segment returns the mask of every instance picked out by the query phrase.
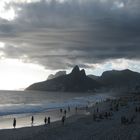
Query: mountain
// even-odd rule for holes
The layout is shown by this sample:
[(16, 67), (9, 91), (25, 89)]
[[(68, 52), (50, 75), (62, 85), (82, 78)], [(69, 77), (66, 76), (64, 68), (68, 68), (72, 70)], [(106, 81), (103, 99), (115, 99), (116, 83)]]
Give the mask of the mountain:
[(58, 71), (57, 73), (53, 75), (54, 74), (50, 74), (47, 79), (48, 80), (56, 78), (63, 75), (66, 75), (66, 71)]
[(126, 91), (140, 91), (140, 73), (132, 71), (128, 69), (123, 70), (119, 71), (117, 70), (105, 71), (101, 76), (89, 75), (88, 76), (93, 79), (97, 81), (103, 85), (103, 87), (110, 89), (116, 89)]
[(90, 75), (86, 76), (85, 71), (84, 69), (80, 70), (78, 66), (75, 66), (71, 72), (70, 74), (65, 74), (57, 76), (52, 79), (37, 83), (33, 84), (26, 89), (27, 90), (31, 90), (50, 91), (56, 91), (75, 92), (82, 92), (93, 91), (96, 89), (109, 89), (113, 90), (114, 89), (120, 91), (140, 91), (140, 73), (134, 72), (128, 69), (119, 71), (116, 70), (106, 71), (100, 76)]
[(109, 87), (134, 87), (138, 85), (139, 83), (140, 85), (140, 73), (134, 72), (130, 70), (126, 69), (127, 70), (117, 71), (116, 70), (108, 71), (104, 72), (98, 80), (99, 81), (105, 85)]
[(80, 70), (78, 66), (75, 66), (71, 72), (70, 74), (60, 76), (53, 79), (47, 80), (42, 82), (36, 83), (28, 87), (26, 90), (31, 90), (48, 91), (57, 91), (74, 92), (84, 92), (91, 91), (95, 90), (95, 89), (100, 87), (101, 85), (100, 83), (92, 79), (87, 76), (86, 77), (85, 71), (84, 69)]

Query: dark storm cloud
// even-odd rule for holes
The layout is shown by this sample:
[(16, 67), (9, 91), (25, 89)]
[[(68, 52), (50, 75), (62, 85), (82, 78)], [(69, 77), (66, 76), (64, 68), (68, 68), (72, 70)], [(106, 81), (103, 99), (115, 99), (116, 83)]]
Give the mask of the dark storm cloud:
[(7, 21), (0, 18), (0, 40), (6, 43), (5, 47), (0, 49), (3, 53), (4, 51), (5, 57), (16, 58), (20, 58), (26, 61), (37, 63), (43, 65), (47, 68), (53, 69), (66, 68), (78, 64), (83, 67), (90, 66), (87, 64), (92, 64), (98, 62), (102, 62), (111, 59), (123, 58), (132, 59), (140, 59), (140, 18), (140, 14), (139, 10), (140, 2), (139, 0), (83, 0), (68, 0), (64, 2), (60, 2), (53, 0), (51, 2), (47, 2), (44, 0), (43, 1), (31, 3), (11, 3), (10, 5), (16, 9), (17, 17), (12, 21)]

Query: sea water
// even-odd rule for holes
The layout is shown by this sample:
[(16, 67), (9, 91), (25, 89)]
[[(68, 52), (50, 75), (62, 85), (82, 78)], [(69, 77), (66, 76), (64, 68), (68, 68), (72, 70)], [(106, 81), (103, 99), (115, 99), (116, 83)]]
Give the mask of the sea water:
[(98, 102), (106, 100), (108, 98), (113, 98), (113, 97), (106, 93), (101, 93), (103, 94), (97, 93), (78, 93), (58, 92), (49, 92), (31, 91), (0, 91), (0, 129), (11, 128), (12, 128), (12, 121), (14, 117), (18, 120), (20, 120), (20, 125), (16, 125), (19, 127), (25, 126), (29, 126), (30, 117), (31, 115), (35, 115), (38, 120), (38, 124), (36, 121), (36, 125), (42, 124), (44, 122), (40, 123), (40, 119), (44, 119), (42, 118), (46, 115), (45, 113), (49, 112), (53, 119), (53, 121), (60, 119), (53, 114), (50, 113), (51, 111), (56, 110), (62, 108), (67, 108), (68, 106), (73, 107), (83, 107), (87, 105), (90, 106)]

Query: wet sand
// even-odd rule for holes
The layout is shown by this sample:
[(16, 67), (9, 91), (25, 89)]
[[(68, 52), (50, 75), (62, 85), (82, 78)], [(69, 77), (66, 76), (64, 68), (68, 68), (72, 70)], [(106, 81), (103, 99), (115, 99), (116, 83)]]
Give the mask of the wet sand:
[[(112, 100), (100, 103), (93, 107), (83, 110), (88, 113), (74, 114), (71, 116), (66, 118), (66, 121), (64, 125), (62, 125), (61, 121), (54, 122), (49, 125), (45, 125), (29, 127), (14, 129), (1, 130), (0, 133), (0, 139), (5, 140), (125, 140), (139, 140), (140, 134), (140, 112), (136, 112), (135, 109), (136, 106), (140, 106), (140, 100), (136, 101), (135, 98), (129, 97), (122, 97), (122, 98), (119, 103), (119, 110), (117, 111), (113, 109), (112, 114), (113, 112), (113, 116), (110, 117), (106, 119), (106, 118), (101, 119), (93, 120), (93, 116), (92, 114), (97, 111), (97, 108), (99, 108), (99, 113), (102, 113), (106, 111), (109, 111), (112, 103)], [(121, 123), (121, 116), (125, 116), (130, 119), (134, 114), (136, 117), (134, 121), (134, 123), (122, 124)], [(140, 99), (139, 97), (136, 97), (136, 99)], [(113, 100), (113, 105), (115, 104)], [(59, 111), (58, 114), (60, 113)]]
[[(44, 124), (44, 118), (47, 117), (47, 118), (49, 117), (51, 118), (51, 122), (55, 122), (61, 120), (61, 119), (64, 114), (64, 110), (65, 110), (64, 108), (62, 113), (60, 113), (60, 109), (54, 109), (56, 110), (45, 111), (40, 113), (26, 114), (23, 115), (23, 114), (8, 115), (3, 117), (1, 115), (0, 120), (0, 130), (5, 129), (13, 129), (13, 118), (16, 118), (17, 123), (16, 124), (16, 128), (28, 127), (32, 126), (31, 121), (31, 117), (34, 116), (34, 121), (33, 126), (39, 126)], [(76, 114), (86, 114), (87, 113), (85, 109), (83, 108), (82, 110), (82, 108), (76, 113), (75, 108), (71, 108), (70, 112), (66, 107), (67, 112), (66, 116), (68, 117)]]

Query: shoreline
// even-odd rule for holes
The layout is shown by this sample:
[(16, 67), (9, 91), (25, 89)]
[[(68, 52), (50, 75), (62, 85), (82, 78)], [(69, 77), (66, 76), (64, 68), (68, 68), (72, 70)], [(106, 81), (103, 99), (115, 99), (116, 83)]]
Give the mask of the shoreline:
[[(0, 130), (5, 129), (12, 129), (13, 127), (13, 119), (16, 118), (17, 122), (17, 128), (28, 127), (26, 126), (30, 127), (31, 125), (31, 116), (34, 116), (35, 118), (35, 126), (37, 125), (41, 125), (45, 122), (44, 121), (45, 116), (50, 116), (52, 122), (56, 121), (61, 120), (62, 116), (62, 114), (60, 114), (60, 109), (61, 107), (64, 111), (66, 108), (67, 112), (67, 115), (70, 116), (75, 114), (75, 107), (81, 108), (85, 108), (87, 106), (92, 106), (96, 104), (96, 102), (103, 102), (109, 98), (111, 99), (114, 98), (113, 96), (104, 94), (100, 94), (98, 96), (97, 94), (90, 96), (86, 96), (86, 97), (84, 100), (83, 97), (75, 97), (76, 102), (75, 100), (73, 103), (71, 102), (65, 105), (65, 101), (64, 104), (62, 102), (62, 106), (60, 106), (53, 108), (49, 108), (40, 112), (36, 112), (20, 114), (15, 114), (0, 116)], [(83, 114), (87, 113), (83, 110), (79, 109), (82, 110), (77, 113)], [(70, 106), (71, 110), (71, 112), (68, 111), (68, 106)], [(78, 99), (78, 104), (76, 104), (76, 103)], [(79, 102), (80, 101), (82, 102)]]
[[(55, 109), (38, 113), (33, 113), (23, 114), (25, 115), (21, 114), (18, 114), (19, 115), (17, 118), (17, 114), (6, 116), (6, 119), (5, 116), (3, 117), (0, 118), (1, 125), (0, 127), (0, 131), (3, 130), (13, 129), (13, 118), (16, 118), (17, 122), (16, 129), (28, 127), (30, 127), (28, 128), (32, 127), (31, 121), (31, 117), (34, 116), (34, 122), (33, 126), (40, 126), (44, 125), (44, 118), (47, 117), (51, 117), (51, 123), (55, 122), (60, 121), (62, 117), (64, 114), (64, 110), (67, 108), (64, 109), (63, 107), (63, 112), (61, 113), (60, 114), (60, 109)], [(76, 114), (75, 109), (74, 107), (71, 107), (71, 111), (69, 112), (67, 109), (67, 117), (69, 117), (75, 115), (79, 115), (86, 114), (86, 109), (85, 111), (84, 107), (80, 107), (78, 108), (79, 110)]]
[[(63, 140), (67, 139), (68, 140), (74, 140), (78, 139), (83, 140), (94, 140), (92, 139), (101, 140), (139, 140), (140, 136), (140, 112), (136, 113), (135, 111), (135, 107), (140, 105), (140, 96), (136, 96), (138, 101), (136, 101), (136, 97), (124, 96), (126, 97), (122, 97), (118, 100), (110, 100), (99, 103), (92, 107), (89, 107), (87, 113), (83, 114), (75, 114), (66, 118), (66, 122), (63, 126), (62, 123), (59, 119), (59, 121), (53, 122), (49, 125), (44, 125), (29, 127), (10, 129), (0, 130), (0, 138), (2, 138), (2, 140), (24, 140), (46, 140), (44, 139), (53, 140), (59, 140), (59, 139)], [(110, 105), (113, 101), (114, 106), (119, 100), (120, 104), (119, 111), (113, 110), (113, 116), (107, 119), (106, 118), (100, 119), (96, 120), (98, 121), (93, 121), (93, 117), (92, 114), (97, 111), (96, 110), (98, 106), (100, 114), (106, 112), (104, 111), (109, 111)], [(128, 124), (122, 125), (121, 122), (121, 116), (125, 115), (127, 118), (128, 116), (129, 120), (134, 113), (136, 115), (136, 119), (133, 124)], [(86, 111), (86, 108), (83, 109)], [(81, 109), (77, 110), (80, 111)]]

